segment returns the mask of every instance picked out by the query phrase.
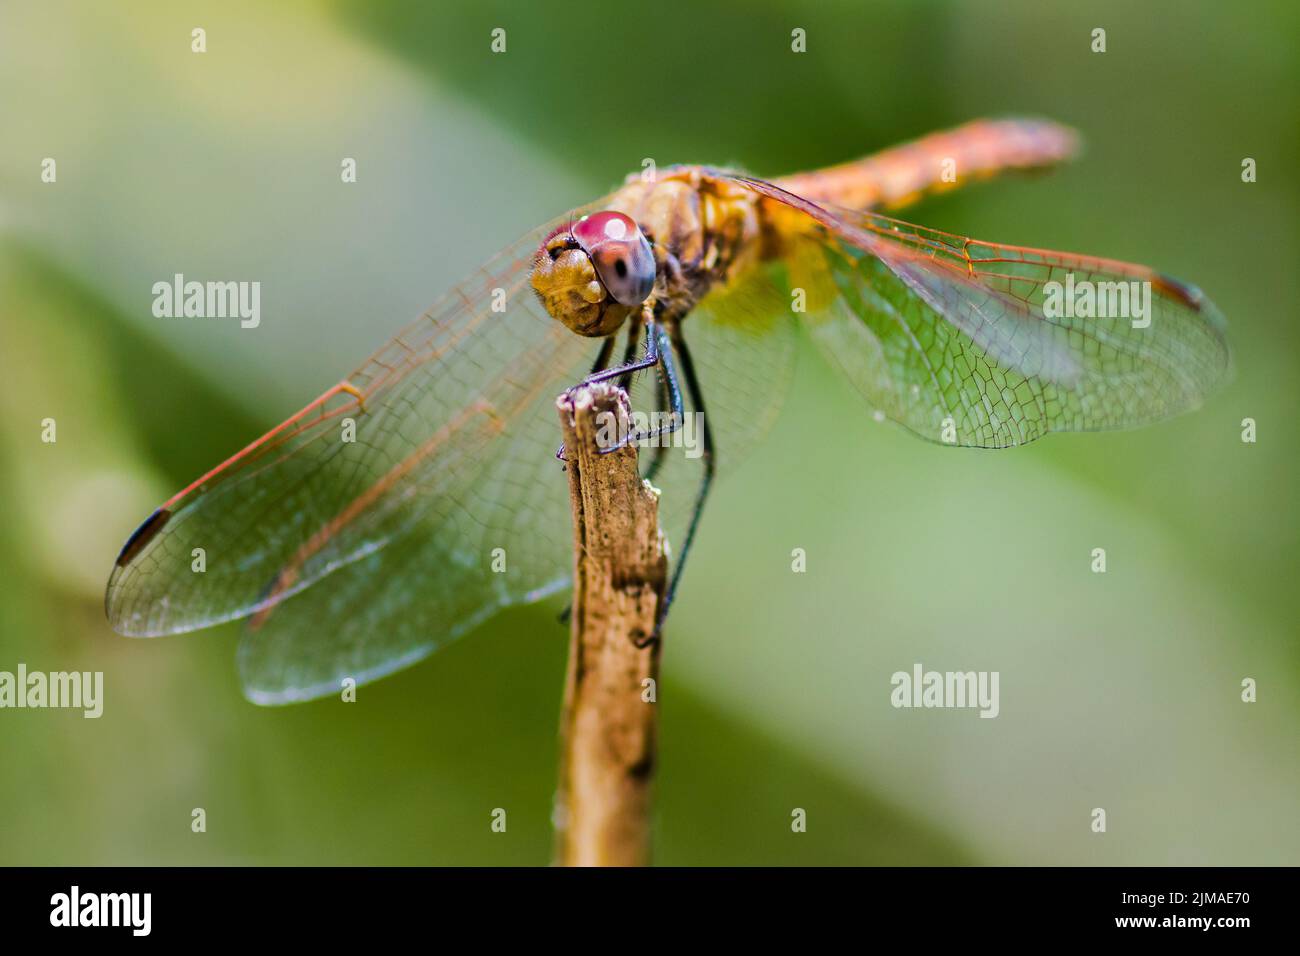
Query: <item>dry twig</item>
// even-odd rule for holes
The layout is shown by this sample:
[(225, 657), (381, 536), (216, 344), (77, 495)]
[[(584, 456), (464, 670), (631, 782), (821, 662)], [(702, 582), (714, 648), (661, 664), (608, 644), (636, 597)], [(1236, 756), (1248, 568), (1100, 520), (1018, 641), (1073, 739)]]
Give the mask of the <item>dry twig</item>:
[(607, 414), (618, 416), (621, 435), (627, 427), (628, 401), (624, 391), (601, 382), (566, 393), (557, 400), (564, 435), (574, 524), (575, 557), (570, 650), (561, 728), (561, 768), (556, 810), (557, 862), (563, 865), (644, 865), (649, 862), (651, 794), (656, 758), (656, 705), (649, 690), (658, 677), (659, 641), (650, 639), (665, 589), (667, 561), (658, 521), (658, 493), (640, 478), (635, 446), (601, 456), (596, 439)]

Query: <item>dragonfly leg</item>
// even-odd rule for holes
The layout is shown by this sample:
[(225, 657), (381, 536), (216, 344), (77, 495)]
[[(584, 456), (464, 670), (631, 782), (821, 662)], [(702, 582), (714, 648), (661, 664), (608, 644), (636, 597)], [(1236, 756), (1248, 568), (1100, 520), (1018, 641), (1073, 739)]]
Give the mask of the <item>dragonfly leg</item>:
[[(666, 459), (668, 446), (662, 443), (657, 446), (652, 460), (644, 475), (645, 480), (653, 482)], [(623, 362), (624, 367), (634, 362), (638, 341), (637, 328), (630, 325)], [(663, 408), (667, 408), (671, 401), (666, 380), (660, 375), (659, 380), (659, 399)], [(632, 373), (627, 373), (619, 380), (619, 387), (626, 391), (630, 390)], [(593, 368), (593, 374), (598, 370)]]
[[(660, 326), (647, 312), (643, 313), (646, 326), (646, 334), (647, 344), (645, 357), (638, 361), (626, 361), (621, 365), (592, 373), (573, 389), (622, 376), (628, 383), (633, 373), (659, 364), (660, 358), (659, 350)], [(636, 334), (634, 325), (629, 336), (629, 341), (625, 359), (635, 355)], [(601, 449), (603, 454), (625, 446), (629, 442), (625, 439), (606, 449)], [(563, 455), (564, 449), (562, 445), (555, 456), (565, 462)]]
[(702, 441), (702, 453), (704, 472), (696, 497), (691, 519), (674, 569), (658, 615), (656, 630), (647, 643), (656, 640), (674, 598), (702, 513), (715, 474), (716, 464), (712, 438), (699, 382), (688, 347), (679, 327), (673, 327), (672, 342), (681, 361), (683, 373), (694, 412), (699, 416)]
[[(649, 466), (643, 476), (645, 480), (653, 482), (665, 461), (669, 445), (665, 443), (656, 443), (654, 455)], [(662, 407), (667, 407), (672, 403), (666, 376), (661, 376), (659, 382), (659, 397)]]
[(589, 375), (594, 375), (602, 371), (606, 368), (615, 343), (615, 336), (612, 335), (605, 338), (601, 348), (594, 362)]
[[(630, 324), (628, 330), (627, 341), (621, 366), (625, 368), (635, 363), (639, 340), (638, 327), (634, 324)], [(618, 386), (626, 392), (631, 392), (633, 372), (626, 372), (619, 378)]]
[[(659, 361), (658, 324), (647, 311), (643, 314), (646, 330), (646, 354), (641, 360), (627, 363), (589, 375), (580, 385), (587, 385), (627, 375), (657, 365)], [(633, 351), (629, 346), (629, 354)]]
[(669, 420), (667, 424), (654, 428), (632, 432), (612, 446), (599, 449), (599, 454), (608, 454), (635, 443), (675, 432), (681, 428), (684, 420), (684, 410), (673, 357), (673, 347), (663, 327), (658, 322), (651, 322), (651, 328), (657, 344), (653, 351), (661, 369), (663, 381), (669, 401)]

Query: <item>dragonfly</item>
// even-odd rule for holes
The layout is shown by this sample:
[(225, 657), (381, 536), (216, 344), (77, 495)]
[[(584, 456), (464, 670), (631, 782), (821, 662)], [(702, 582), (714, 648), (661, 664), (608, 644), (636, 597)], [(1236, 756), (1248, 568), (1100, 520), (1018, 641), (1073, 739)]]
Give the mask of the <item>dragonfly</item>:
[(337, 693), (345, 680), (368, 682), (413, 664), (508, 606), (536, 601), (568, 587), (573, 562), (567, 483), (556, 479), (555, 396), (578, 383), (611, 379), (631, 389), (633, 405), (667, 411), (667, 430), (697, 415), (704, 452), (692, 461), (662, 441), (640, 460), (644, 475), (683, 491), (663, 518), (679, 542), (664, 606), (672, 603), (715, 476), (736, 466), (769, 429), (788, 384), (797, 342), (805, 338), (862, 393), (873, 415), (942, 445), (990, 448), (1019, 446), (1052, 432), (1124, 429), (1153, 423), (1198, 406), (1227, 375), (1230, 363), (1221, 313), (1198, 288), (1145, 267), (1109, 259), (976, 240), (900, 221), (890, 214), (921, 197), (1006, 172), (1040, 170), (1068, 159), (1078, 147), (1074, 131), (1045, 119), (978, 120), (842, 165), (765, 181), (735, 170), (686, 165), (633, 174), (614, 192), (535, 229), (497, 255), (321, 396), (162, 503), (127, 540), (112, 569), (104, 600), (109, 623), (120, 634), (150, 638), (244, 620), (237, 658), (244, 694), (257, 704), (284, 704)]

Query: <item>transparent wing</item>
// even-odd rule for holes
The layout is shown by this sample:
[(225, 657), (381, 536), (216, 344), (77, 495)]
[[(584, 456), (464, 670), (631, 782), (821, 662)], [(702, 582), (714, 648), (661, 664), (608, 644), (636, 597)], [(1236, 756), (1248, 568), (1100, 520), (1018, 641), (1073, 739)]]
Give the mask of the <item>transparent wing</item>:
[(542, 239), (562, 218), (520, 239), (408, 327), (339, 385), (166, 503), (127, 543), (107, 585), (106, 608), (111, 625), (122, 634), (155, 637), (248, 617), (238, 657), (247, 695), (259, 703), (282, 703), (336, 691), (343, 677), (371, 680), (421, 658), (505, 605), (535, 599), (567, 584), (572, 557), (567, 483), (554, 456), (559, 432), (553, 399), (587, 373), (600, 342), (578, 337), (550, 318), (526, 285), (532, 258)]
[(1197, 289), (1141, 266), (1097, 258), (976, 241), (873, 214), (818, 206), (769, 183), (742, 177), (737, 179), (769, 199), (782, 243), (788, 288), (805, 290), (806, 324), (822, 351), (864, 394), (878, 412), (931, 440), (967, 446), (1000, 447), (1022, 444), (1049, 432), (1128, 428), (1156, 421), (1195, 407), (1227, 376), (1229, 357), (1219, 310)]
[[(704, 405), (701, 418), (689, 414), (701, 411), (687, 392), (682, 358), (677, 360), (687, 418), (684, 432), (671, 436), (672, 446), (661, 450), (650, 447), (640, 450), (642, 471), (649, 474), (658, 453), (659, 462), (653, 473), (655, 484), (664, 491), (659, 511), (670, 548), (682, 542), (702, 475), (701, 420), (705, 418), (713, 439), (715, 472), (722, 479), (734, 473), (771, 428), (784, 401), (793, 374), (797, 327), (787, 299), (776, 281), (776, 268), (768, 264), (739, 279), (731, 288), (719, 289), (705, 298), (681, 323), (681, 332), (696, 370)], [(633, 409), (664, 408), (659, 375), (647, 373), (635, 381), (631, 393)], [(702, 527), (707, 534), (707, 516)]]

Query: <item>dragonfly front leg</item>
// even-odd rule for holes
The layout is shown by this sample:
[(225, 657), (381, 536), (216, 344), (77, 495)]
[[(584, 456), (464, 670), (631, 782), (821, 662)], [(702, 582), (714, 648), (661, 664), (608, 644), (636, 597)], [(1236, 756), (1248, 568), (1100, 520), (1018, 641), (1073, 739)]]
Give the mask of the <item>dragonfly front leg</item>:
[[(654, 482), (658, 473), (664, 464), (669, 447), (667, 443), (657, 443), (650, 464), (645, 470), (643, 476), (646, 481)], [(668, 407), (671, 402), (668, 386), (665, 380), (661, 375), (659, 385), (658, 396), (661, 408)]]
[(662, 325), (652, 319), (649, 325), (651, 334), (648, 344), (653, 344), (653, 355), (660, 366), (669, 401), (669, 420), (667, 424), (654, 428), (633, 432), (612, 446), (599, 449), (598, 454), (608, 454), (635, 443), (675, 432), (681, 428), (684, 420), (684, 409), (673, 356), (673, 347)]
[[(621, 366), (626, 367), (635, 363), (639, 340), (639, 328), (634, 324), (630, 324), (628, 328), (627, 341)], [(633, 372), (626, 372), (618, 379), (618, 386), (626, 392), (631, 392)]]
[(659, 361), (659, 348), (660, 328), (653, 316), (653, 313), (648, 306), (642, 310), (641, 319), (646, 329), (646, 352), (642, 359), (604, 370), (588, 376), (575, 388), (627, 375), (657, 365)]
[[(628, 351), (623, 364), (595, 371), (572, 387), (568, 392), (612, 378), (620, 378), (620, 386), (626, 391), (632, 380), (632, 374), (659, 364), (660, 342), (668, 342), (663, 336), (663, 327), (655, 320), (653, 307), (647, 302), (641, 311), (641, 321), (646, 325), (646, 357), (633, 362), (632, 357), (636, 348), (636, 327), (631, 330), (628, 339)], [(602, 364), (608, 357), (608, 352), (611, 348), (612, 336), (602, 348), (597, 364)], [(601, 454), (607, 454), (628, 444), (628, 440), (623, 440), (612, 446), (601, 450)], [(564, 445), (555, 450), (555, 457), (564, 462)], [(667, 431), (676, 431), (675, 427)], [(675, 377), (672, 385), (676, 385)]]

